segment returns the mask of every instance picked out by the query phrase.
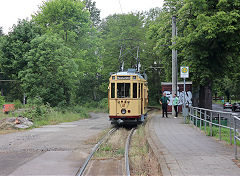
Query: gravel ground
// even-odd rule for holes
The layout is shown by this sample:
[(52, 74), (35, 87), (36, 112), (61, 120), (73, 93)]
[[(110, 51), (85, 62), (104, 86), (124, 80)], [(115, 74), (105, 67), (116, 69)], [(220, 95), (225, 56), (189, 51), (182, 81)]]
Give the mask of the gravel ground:
[(110, 127), (107, 114), (102, 113), (94, 114), (96, 113), (91, 113), (92, 118), (81, 120), (75, 122), (63, 123), (56, 125), (51, 125), (33, 129), (28, 131), (8, 134), (0, 135), (0, 175), (15, 175), (19, 176), (24, 175), (75, 175), (79, 167), (84, 161), (92, 146), (87, 145), (85, 141), (107, 128)]

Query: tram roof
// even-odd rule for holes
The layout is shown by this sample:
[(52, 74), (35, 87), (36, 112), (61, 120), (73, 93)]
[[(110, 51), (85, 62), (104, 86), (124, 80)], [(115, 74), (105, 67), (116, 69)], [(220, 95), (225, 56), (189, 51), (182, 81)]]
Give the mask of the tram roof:
[(137, 70), (133, 69), (130, 69), (126, 71), (123, 71), (111, 74), (112, 76), (116, 75), (117, 76), (129, 76), (127, 75), (131, 76), (129, 75), (135, 75), (140, 77), (138, 78), (144, 79), (144, 77), (139, 73), (135, 71)]

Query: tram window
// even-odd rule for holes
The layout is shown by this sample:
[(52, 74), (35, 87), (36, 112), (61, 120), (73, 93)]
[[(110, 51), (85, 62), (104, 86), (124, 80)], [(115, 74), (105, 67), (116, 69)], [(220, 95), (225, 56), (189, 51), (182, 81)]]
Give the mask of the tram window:
[(140, 96), (140, 84), (139, 82), (138, 89), (138, 98), (142, 98)]
[(111, 98), (115, 98), (115, 83), (111, 83)]
[(117, 83), (117, 97), (120, 98), (125, 98), (130, 97), (130, 91), (131, 91), (130, 87), (130, 83)]
[(137, 83), (133, 83), (133, 98), (137, 98)]
[(137, 83), (133, 83), (133, 98), (137, 98)]

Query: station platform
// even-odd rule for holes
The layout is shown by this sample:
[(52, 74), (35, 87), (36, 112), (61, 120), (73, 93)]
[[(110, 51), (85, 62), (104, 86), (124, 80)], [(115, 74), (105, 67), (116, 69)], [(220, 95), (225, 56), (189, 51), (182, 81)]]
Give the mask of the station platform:
[(207, 136), (201, 132), (192, 125), (183, 123), (183, 118), (173, 118), (170, 114), (168, 118), (162, 118), (162, 114), (159, 112), (154, 112), (149, 120), (148, 125), (148, 140), (160, 164), (163, 176), (240, 176), (240, 169), (238, 165), (234, 162), (234, 152), (233, 147), (212, 137)]

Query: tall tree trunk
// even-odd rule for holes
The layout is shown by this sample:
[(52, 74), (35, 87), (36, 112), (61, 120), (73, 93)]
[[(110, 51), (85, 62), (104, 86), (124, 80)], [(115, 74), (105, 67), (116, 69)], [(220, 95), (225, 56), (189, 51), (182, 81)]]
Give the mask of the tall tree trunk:
[(194, 83), (193, 81), (192, 88), (192, 97), (193, 95), (192, 100), (192, 106), (197, 107), (199, 107), (199, 85), (197, 86), (193, 86), (196, 85), (195, 81)]
[(93, 100), (96, 101), (97, 99), (96, 87), (95, 89), (94, 87), (93, 92)]
[(213, 84), (209, 81), (207, 85), (201, 86), (200, 85), (199, 94), (199, 107), (208, 109), (212, 109), (212, 90), (211, 85)]

